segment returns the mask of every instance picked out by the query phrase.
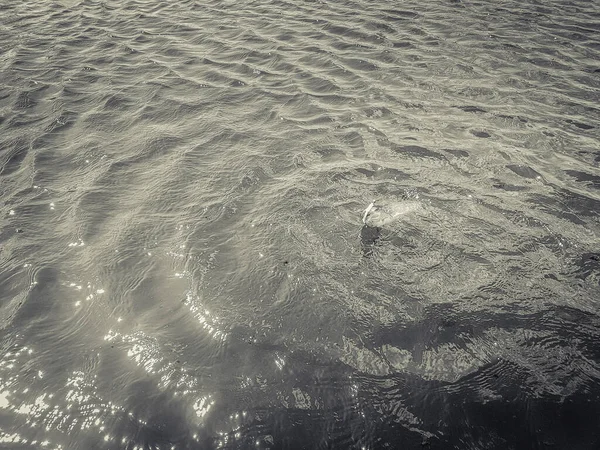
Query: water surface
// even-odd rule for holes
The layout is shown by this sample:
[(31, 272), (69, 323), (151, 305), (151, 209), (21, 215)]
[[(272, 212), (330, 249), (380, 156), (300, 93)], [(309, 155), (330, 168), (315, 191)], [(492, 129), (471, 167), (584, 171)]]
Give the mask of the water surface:
[[(597, 2), (367, 1), (18, 1), (3, 1), (0, 10), (0, 396), (0, 447), (10, 449), (420, 449), (595, 449), (600, 445), (600, 144), (600, 7)], [(373, 198), (413, 209), (381, 227), (364, 227), (362, 214)]]

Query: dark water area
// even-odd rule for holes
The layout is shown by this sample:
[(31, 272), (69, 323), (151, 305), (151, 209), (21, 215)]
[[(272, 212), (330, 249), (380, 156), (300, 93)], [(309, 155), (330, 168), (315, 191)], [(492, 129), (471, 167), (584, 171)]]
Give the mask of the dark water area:
[[(0, 449), (599, 449), (600, 440), (600, 4), (596, 1), (262, 1), (1, 1), (0, 14)], [(382, 210), (392, 219), (374, 220)]]

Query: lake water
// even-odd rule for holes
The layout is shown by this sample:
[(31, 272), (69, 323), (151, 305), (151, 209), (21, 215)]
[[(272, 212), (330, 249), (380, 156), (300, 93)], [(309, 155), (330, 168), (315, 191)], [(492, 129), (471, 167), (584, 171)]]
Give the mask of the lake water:
[[(597, 1), (345, 0), (309, 1), (1, 0), (0, 21), (0, 449), (598, 449), (600, 442), (600, 6)], [(374, 200), (400, 212), (382, 227), (363, 225), (364, 210)]]

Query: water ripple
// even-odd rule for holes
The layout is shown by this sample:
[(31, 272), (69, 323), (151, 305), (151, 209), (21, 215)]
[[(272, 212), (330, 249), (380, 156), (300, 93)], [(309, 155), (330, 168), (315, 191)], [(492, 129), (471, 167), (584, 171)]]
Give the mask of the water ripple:
[[(0, 333), (0, 443), (35, 448), (543, 448), (593, 448), (599, 441), (597, 422), (599, 400), (598, 305), (600, 286), (598, 140), (600, 136), (598, 6), (589, 2), (406, 2), (399, 6), (379, 1), (183, 1), (177, 2), (61, 0), (53, 3), (6, 2), (0, 23), (0, 189), (4, 203), (0, 220)], [(395, 205), (401, 213), (380, 228), (361, 221), (370, 203)]]

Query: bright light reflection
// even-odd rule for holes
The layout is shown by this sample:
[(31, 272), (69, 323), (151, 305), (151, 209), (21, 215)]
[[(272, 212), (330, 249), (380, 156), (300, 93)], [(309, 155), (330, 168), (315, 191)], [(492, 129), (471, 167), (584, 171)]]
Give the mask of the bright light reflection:
[(205, 417), (215, 402), (209, 395), (199, 395), (200, 388), (197, 378), (189, 375), (181, 370), (180, 366), (163, 358), (164, 352), (155, 339), (142, 332), (138, 332), (130, 335), (119, 333), (111, 330), (104, 338), (107, 342), (120, 342), (128, 346), (127, 356), (149, 374), (156, 377), (158, 388), (162, 390), (171, 389), (174, 397), (192, 397), (192, 405), (199, 419)]
[[(110, 426), (106, 419), (112, 422), (116, 413), (121, 414), (127, 413), (123, 407), (105, 401), (98, 396), (97, 376), (82, 370), (76, 370), (69, 374), (64, 385), (65, 390), (60, 389), (49, 394), (37, 391), (40, 387), (34, 383), (21, 381), (20, 376), (22, 368), (27, 367), (22, 373), (31, 373), (31, 355), (35, 353), (32, 348), (23, 347), (15, 351), (5, 353), (0, 359), (0, 410), (9, 410), (25, 419), (29, 430), (69, 433), (85, 430), (97, 433), (98, 437), (106, 442), (114, 444), (115, 438), (110, 432)], [(127, 356), (148, 373), (155, 376), (158, 388), (175, 390), (173, 394), (186, 399), (193, 408), (198, 419), (204, 419), (215, 404), (215, 400), (209, 395), (202, 393), (196, 377), (191, 376), (181, 370), (181, 366), (164, 359), (165, 352), (156, 339), (141, 332), (130, 335), (125, 335), (111, 331), (103, 338), (107, 341), (118, 341), (128, 347)], [(5, 433), (0, 428), (0, 443), (9, 443), (51, 449), (62, 450), (61, 446), (42, 437), (36, 441), (29, 440), (23, 435)], [(146, 421), (129, 413), (129, 417), (141, 426), (147, 426)], [(38, 379), (45, 377), (44, 371), (36, 369)], [(27, 400), (23, 399), (26, 394), (34, 397)], [(78, 283), (72, 283), (72, 287), (78, 287)]]
[(207, 309), (202, 307), (200, 300), (198, 297), (190, 292), (187, 292), (186, 299), (184, 302), (189, 308), (192, 313), (201, 326), (206, 331), (215, 339), (223, 341), (227, 338), (227, 333), (223, 331), (219, 319), (210, 313)]
[(275, 363), (278, 369), (281, 370), (282, 370), (285, 365), (285, 361), (281, 356), (277, 355), (276, 355), (275, 359)]
[(214, 404), (214, 400), (210, 400), (210, 396), (206, 396), (208, 397), (203, 397), (196, 401), (193, 406), (196, 413), (199, 418), (203, 418)]
[[(32, 348), (24, 347), (14, 352), (8, 352), (0, 362), (0, 408), (11, 411), (16, 414), (23, 417), (30, 430), (34, 430), (37, 436), (41, 429), (49, 432), (56, 431), (67, 433), (77, 430), (96, 428), (101, 431), (106, 427), (103, 421), (108, 413), (120, 409), (111, 403), (105, 403), (96, 395), (95, 377), (80, 371), (75, 371), (68, 378), (65, 384), (68, 392), (63, 396), (57, 393), (41, 393), (31, 400), (24, 400), (23, 395), (34, 393), (36, 389), (35, 384), (31, 384), (31, 380), (27, 380), (28, 387), (24, 389), (15, 388), (24, 382), (20, 378), (22, 368), (27, 367), (26, 373), (30, 370), (31, 361), (28, 357), (34, 353)], [(30, 440), (22, 435), (5, 433), (0, 429), (0, 443), (9, 443), (56, 450), (62, 450), (63, 446), (53, 443), (49, 439)], [(39, 379), (44, 376), (44, 371), (38, 370), (37, 375)], [(67, 407), (60, 406), (67, 402)], [(107, 433), (99, 433), (102, 437)], [(8, 388), (12, 386), (14, 390)]]

